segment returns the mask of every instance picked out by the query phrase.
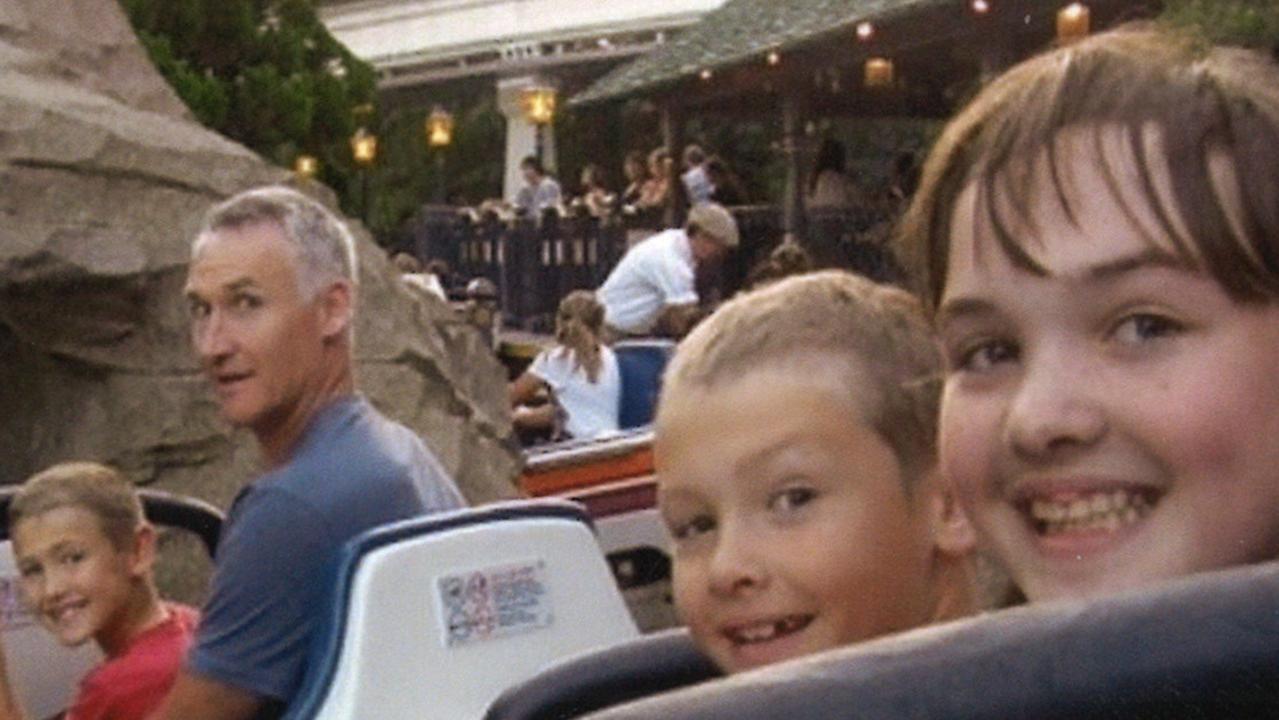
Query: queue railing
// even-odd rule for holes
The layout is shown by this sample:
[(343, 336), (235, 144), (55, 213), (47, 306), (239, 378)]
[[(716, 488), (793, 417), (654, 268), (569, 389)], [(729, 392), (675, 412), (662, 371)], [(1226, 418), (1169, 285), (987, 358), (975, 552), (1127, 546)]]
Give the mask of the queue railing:
[[(508, 218), (447, 206), (424, 206), (413, 228), (415, 254), (421, 259), (442, 258), (461, 278), (488, 278), (495, 286), (507, 324), (537, 330), (548, 330), (559, 300), (571, 290), (598, 287), (632, 243), (653, 231), (647, 219), (623, 215), (601, 218), (548, 211), (539, 217), (524, 215)], [(881, 281), (897, 281), (902, 276), (894, 257), (881, 239), (883, 223), (892, 221), (881, 212), (867, 209), (810, 210), (800, 231), (800, 241), (812, 255), (818, 267), (843, 267)], [(740, 247), (722, 265), (698, 276), (699, 286), (726, 298), (741, 288), (752, 267), (762, 260), (784, 237), (781, 209), (768, 205), (730, 207), (739, 225)]]

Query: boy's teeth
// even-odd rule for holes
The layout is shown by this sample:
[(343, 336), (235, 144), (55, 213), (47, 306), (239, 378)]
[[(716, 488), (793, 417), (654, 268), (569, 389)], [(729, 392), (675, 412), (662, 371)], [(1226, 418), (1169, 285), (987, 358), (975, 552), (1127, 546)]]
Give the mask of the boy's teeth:
[(802, 627), (807, 622), (804, 618), (792, 616), (778, 621), (759, 624), (736, 629), (731, 633), (738, 642), (747, 643), (756, 643), (771, 640), (778, 636), (794, 632)]
[(1043, 534), (1050, 535), (1066, 532), (1097, 530), (1114, 531), (1125, 525), (1134, 523), (1146, 516), (1152, 507), (1142, 492), (1123, 490), (1115, 490), (1107, 492), (1097, 492), (1067, 500), (1036, 499), (1029, 505), (1030, 517)]

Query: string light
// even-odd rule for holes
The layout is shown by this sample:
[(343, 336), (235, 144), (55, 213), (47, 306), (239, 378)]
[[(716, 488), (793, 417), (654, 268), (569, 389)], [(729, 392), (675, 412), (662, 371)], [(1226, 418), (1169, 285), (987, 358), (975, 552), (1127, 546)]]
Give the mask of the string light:
[(868, 21), (863, 21), (856, 26), (856, 33), (858, 38), (863, 41), (869, 40), (874, 35), (875, 29), (873, 24)]
[(781, 58), (779, 52), (775, 50), (768, 52), (767, 59), (767, 63), (772, 66), (779, 65)]

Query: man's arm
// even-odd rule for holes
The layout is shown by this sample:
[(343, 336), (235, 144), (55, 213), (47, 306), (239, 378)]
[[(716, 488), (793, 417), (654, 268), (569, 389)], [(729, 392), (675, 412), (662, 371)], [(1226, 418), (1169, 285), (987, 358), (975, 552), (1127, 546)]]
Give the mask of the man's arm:
[(266, 701), (258, 696), (239, 688), (202, 677), (183, 671), (178, 677), (172, 690), (158, 711), (151, 716), (148, 720), (252, 720), (266, 706)]
[(698, 304), (694, 303), (669, 304), (663, 307), (654, 324), (653, 334), (662, 337), (678, 340), (686, 336), (705, 314)]

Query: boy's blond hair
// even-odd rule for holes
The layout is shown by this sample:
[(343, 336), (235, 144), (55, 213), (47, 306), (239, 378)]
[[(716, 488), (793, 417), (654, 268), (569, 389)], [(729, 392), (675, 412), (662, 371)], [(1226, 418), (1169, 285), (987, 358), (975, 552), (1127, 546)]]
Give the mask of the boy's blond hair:
[(117, 549), (127, 548), (132, 541), (136, 531), (145, 521), (141, 503), (131, 484), (117, 471), (102, 464), (91, 462), (67, 462), (55, 465), (29, 478), (15, 494), (9, 507), (8, 518), (11, 529), (23, 520), (36, 517), (63, 507), (72, 507), (85, 510), (98, 519), (102, 531)]
[[(945, 287), (952, 219), (959, 195), (970, 182), (978, 187), (977, 216), (988, 221), (1002, 250), (1015, 265), (1034, 273), (1044, 272), (1026, 248), (1027, 238), (1017, 233), (1019, 208), (1035, 207), (1035, 193), (1052, 192), (1071, 218), (1079, 201), (1061, 172), (1064, 164), (1082, 161), (1053, 145), (1065, 128), (1081, 128), (1095, 148), (1084, 162), (1100, 162), (1114, 186), (1117, 164), (1131, 162), (1139, 172), (1142, 199), (1153, 212), (1174, 261), (1209, 273), (1235, 301), (1256, 302), (1279, 298), (1279, 66), (1262, 54), (1236, 48), (1212, 48), (1190, 38), (1144, 25), (1133, 25), (1093, 37), (1024, 62), (990, 84), (947, 126), (925, 165), (920, 186), (898, 236), (926, 303), (935, 311)], [(1100, 135), (1107, 126), (1120, 129), (1127, 145), (1117, 157), (1108, 157)], [(1047, 162), (1049, 189), (1027, 180), (1040, 162)], [(1166, 176), (1172, 189), (1165, 195), (1157, 180)], [(1230, 173), (1220, 172), (1219, 158), (1230, 160)]]
[(754, 370), (769, 368), (804, 373), (806, 360), (815, 356), (839, 360), (840, 381), (850, 397), (872, 397), (866, 420), (893, 447), (907, 483), (935, 463), (941, 358), (919, 302), (903, 290), (875, 283), (850, 273), (832, 270), (788, 278), (733, 298), (702, 323), (679, 346), (664, 377), (663, 398), (696, 389), (707, 390)]

